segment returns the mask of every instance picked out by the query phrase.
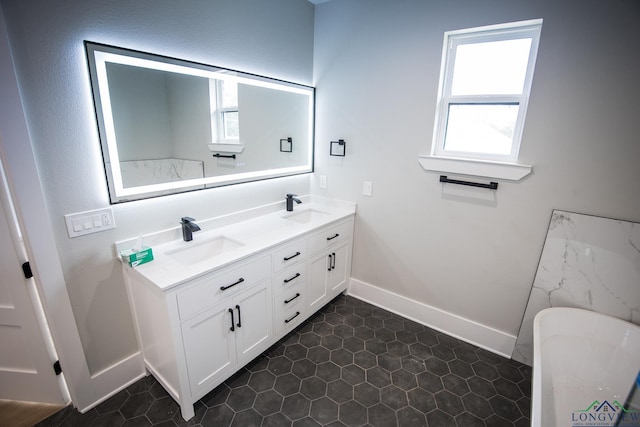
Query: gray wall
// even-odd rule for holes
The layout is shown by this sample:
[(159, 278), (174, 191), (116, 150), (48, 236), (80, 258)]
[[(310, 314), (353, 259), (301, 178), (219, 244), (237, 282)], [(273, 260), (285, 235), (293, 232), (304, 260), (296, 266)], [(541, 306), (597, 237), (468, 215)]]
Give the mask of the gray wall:
[[(640, 19), (640, 3), (634, 0), (598, 1), (420, 0), (335, 0), (315, 7), (314, 81), (317, 88), (317, 150), (328, 150), (329, 141), (343, 138), (348, 142), (345, 159), (316, 156), (316, 175), (328, 176), (328, 189), (322, 190), (312, 183), (312, 192), (358, 202), (352, 277), (515, 336), (518, 332), (553, 208), (640, 221), (640, 110), (637, 102), (640, 96), (637, 23)], [(418, 154), (428, 154), (431, 148), (444, 31), (537, 18), (544, 18), (536, 69), (520, 153), (520, 162), (533, 165), (533, 174), (517, 183), (501, 182), (494, 199), (485, 200), (489, 191), (439, 185), (437, 173), (424, 171), (417, 163)], [(373, 181), (373, 197), (362, 197), (363, 181)]]
[(312, 83), (313, 5), (302, 0), (236, 0), (175, 2), (171, 0), (142, 0), (133, 2), (125, 0), (69, 0), (62, 2), (30, 0), (1, 0), (30, 134), (65, 276), (67, 286), (88, 364), (93, 374), (137, 351), (134, 332), (120, 267), (114, 259), (112, 242), (175, 226), (181, 216), (188, 215), (202, 219), (283, 199), (287, 192), (309, 193), (309, 176), (301, 176), (203, 191), (113, 206), (117, 229), (73, 239), (67, 237), (63, 214), (105, 207), (108, 201), (83, 42), (87, 40), (196, 61), (307, 84)]

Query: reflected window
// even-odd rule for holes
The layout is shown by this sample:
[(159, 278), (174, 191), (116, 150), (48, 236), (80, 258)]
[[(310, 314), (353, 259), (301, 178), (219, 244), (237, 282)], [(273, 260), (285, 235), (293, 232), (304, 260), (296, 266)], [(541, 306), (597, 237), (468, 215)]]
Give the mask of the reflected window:
[(212, 136), (218, 140), (213, 142), (238, 143), (240, 138), (239, 123), (238, 90), (238, 83), (234, 81), (210, 79), (210, 94), (212, 118)]

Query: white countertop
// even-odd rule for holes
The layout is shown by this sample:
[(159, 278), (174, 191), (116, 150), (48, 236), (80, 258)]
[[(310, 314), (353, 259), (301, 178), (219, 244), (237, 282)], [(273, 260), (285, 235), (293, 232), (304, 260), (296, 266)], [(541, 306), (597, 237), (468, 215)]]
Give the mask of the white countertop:
[[(204, 223), (215, 224), (214, 220), (196, 221), (203, 230), (193, 233), (193, 241), (187, 242), (177, 238), (160, 244), (149, 244), (146, 238), (142, 241), (153, 248), (154, 261), (133, 267), (136, 271), (161, 289), (166, 290), (190, 280), (300, 236), (328, 224), (347, 218), (355, 213), (355, 203), (336, 201), (319, 197), (305, 197), (302, 204), (294, 204), (294, 212), (288, 212), (283, 208), (273, 212), (273, 208), (266, 209), (269, 213), (249, 215), (245, 213), (238, 215), (239, 221), (229, 223), (233, 215), (225, 216), (225, 225), (208, 227)], [(240, 246), (211, 257), (186, 265), (170, 254), (185, 249), (197, 250), (197, 245), (203, 245), (219, 237), (238, 242)], [(307, 222), (298, 222), (287, 219), (288, 216), (304, 214), (305, 211), (319, 211), (321, 214), (311, 216)], [(116, 251), (131, 247), (132, 240), (116, 243)], [(171, 229), (172, 237), (176, 234), (174, 229)]]

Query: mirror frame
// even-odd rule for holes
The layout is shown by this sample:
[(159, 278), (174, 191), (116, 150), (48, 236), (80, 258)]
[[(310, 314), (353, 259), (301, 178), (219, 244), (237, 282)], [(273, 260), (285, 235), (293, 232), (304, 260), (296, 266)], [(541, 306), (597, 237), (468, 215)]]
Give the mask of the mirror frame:
[[(111, 204), (131, 201), (254, 181), (310, 173), (314, 171), (315, 88), (310, 86), (181, 59), (87, 41), (85, 43), (90, 80), (106, 178)], [(121, 172), (106, 70), (106, 62), (113, 62), (126, 65), (135, 65), (156, 70), (180, 73), (200, 77), (235, 81), (239, 83), (301, 94), (309, 96), (308, 152), (303, 165), (208, 177), (129, 187), (124, 187)]]

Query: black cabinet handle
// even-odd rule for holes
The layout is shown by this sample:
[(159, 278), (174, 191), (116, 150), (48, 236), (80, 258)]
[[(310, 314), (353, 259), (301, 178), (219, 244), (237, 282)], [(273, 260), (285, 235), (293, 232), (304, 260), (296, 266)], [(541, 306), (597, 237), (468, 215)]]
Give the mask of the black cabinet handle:
[(331, 268), (332, 270), (335, 269), (336, 257), (335, 251), (333, 254), (332, 252), (332, 264)]
[(298, 316), (300, 315), (300, 313), (298, 310), (295, 315), (288, 319), (284, 320), (284, 323), (288, 323), (290, 322)]
[(241, 278), (239, 280), (229, 285), (225, 286), (221, 286), (220, 289), (220, 290), (224, 290), (223, 291), (239, 284), (245, 281), (243, 280), (245, 279)]
[(231, 324), (230, 331), (235, 331), (235, 325), (233, 309), (229, 308), (228, 310), (231, 315)]
[(283, 260), (286, 261), (290, 260), (302, 254), (298, 251), (293, 255), (288, 257), (284, 257)]
[(287, 304), (291, 302), (297, 298), (302, 294), (299, 293), (295, 293), (297, 294), (293, 297), (287, 300), (284, 300), (284, 303)]
[(296, 273), (294, 276), (288, 279), (284, 279), (283, 281), (284, 283), (288, 283), (300, 276), (300, 273)]
[(326, 240), (329, 241), (334, 239), (340, 236), (339, 235), (337, 232), (335, 235), (331, 237), (327, 237)]
[(333, 263), (332, 259), (332, 255), (330, 253), (328, 256), (329, 265), (327, 270), (330, 271), (332, 270), (332, 263)]
[(242, 327), (241, 324), (241, 316), (240, 307), (241, 306), (237, 305), (234, 307), (237, 309), (238, 313), (238, 323), (235, 325), (238, 327)]

